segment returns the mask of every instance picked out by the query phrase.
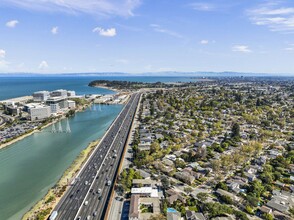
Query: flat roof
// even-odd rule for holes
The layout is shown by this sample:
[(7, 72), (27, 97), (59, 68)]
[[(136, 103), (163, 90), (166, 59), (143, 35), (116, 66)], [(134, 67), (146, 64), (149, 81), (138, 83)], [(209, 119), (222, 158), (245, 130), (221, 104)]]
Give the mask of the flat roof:
[(27, 106), (29, 108), (42, 108), (49, 107), (49, 106), (38, 103), (29, 103), (24, 106)]
[(133, 184), (158, 184), (158, 182), (154, 180), (148, 179), (133, 179)]
[(46, 100), (49, 101), (59, 101), (64, 100), (68, 97), (59, 96), (57, 97), (51, 97), (48, 99)]
[(154, 198), (158, 198), (159, 197), (158, 190), (156, 189), (151, 188), (153, 187), (142, 187), (140, 188), (132, 188), (131, 191), (132, 194), (150, 194), (150, 197)]

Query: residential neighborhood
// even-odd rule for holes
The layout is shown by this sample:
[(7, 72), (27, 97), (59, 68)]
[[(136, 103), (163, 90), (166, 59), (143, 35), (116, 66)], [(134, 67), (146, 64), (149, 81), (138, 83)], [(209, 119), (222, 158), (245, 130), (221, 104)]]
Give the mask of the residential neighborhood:
[(128, 219), (185, 219), (189, 220), (216, 219), (294, 219), (294, 135), (293, 131), (294, 123), (294, 101), (293, 84), (286, 82), (247, 82), (219, 80), (214, 82), (202, 82), (195, 86), (181, 88), (150, 89), (143, 94), (138, 115), (138, 125), (135, 129), (131, 145), (132, 153), (131, 164), (123, 170), (119, 178), (117, 188), (125, 194), (125, 200), (130, 202)]

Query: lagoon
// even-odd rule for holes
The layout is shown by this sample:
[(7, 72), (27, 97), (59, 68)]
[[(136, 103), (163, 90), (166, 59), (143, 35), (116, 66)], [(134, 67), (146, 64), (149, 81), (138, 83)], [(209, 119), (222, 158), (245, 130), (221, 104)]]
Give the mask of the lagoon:
[[(107, 129), (122, 109), (122, 105), (103, 105), (101, 111), (94, 111), (88, 108), (86, 111), (78, 113), (73, 117), (68, 120), (73, 133), (51, 133), (51, 126), (24, 139), (1, 150), (0, 151), (0, 220), (14, 220), (21, 219), (22, 215), (30, 209), (35, 203), (41, 199), (52, 186), (57, 182), (64, 172), (72, 163), (82, 150), (92, 141), (102, 137)], [(62, 122), (63, 129), (67, 125), (64, 119)]]

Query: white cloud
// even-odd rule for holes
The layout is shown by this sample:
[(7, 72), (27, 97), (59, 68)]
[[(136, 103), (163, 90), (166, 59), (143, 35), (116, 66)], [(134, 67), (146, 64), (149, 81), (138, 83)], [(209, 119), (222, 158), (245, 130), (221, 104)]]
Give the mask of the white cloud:
[(236, 52), (249, 53), (253, 51), (251, 50), (250, 50), (248, 46), (244, 45), (234, 45), (232, 49), (232, 51)]
[(56, 26), (51, 29), (51, 33), (54, 35), (58, 34), (58, 32), (59, 28)]
[(125, 59), (118, 59), (115, 61), (122, 64), (126, 64), (125, 65), (129, 63), (129, 60)]
[(287, 51), (294, 51), (294, 44), (290, 44), (284, 49)]
[(46, 62), (48, 61), (42, 61), (39, 65), (39, 69), (42, 70), (48, 69), (49, 67), (48, 63)]
[(247, 13), (250, 19), (254, 24), (267, 27), (272, 31), (289, 32), (293, 32), (294, 30), (294, 7), (290, 7), (282, 6), (280, 1), (276, 2), (269, 2), (266, 4), (259, 5), (259, 6), (253, 9), (247, 11)]
[(4, 59), (6, 55), (6, 51), (2, 49), (0, 49), (0, 59)]
[(0, 5), (9, 6), (15, 6), (21, 8), (32, 10), (44, 11), (55, 12), (63, 12), (67, 13), (76, 14), (82, 13), (95, 15), (102, 16), (110, 16), (112, 15), (117, 16), (121, 16), (126, 17), (133, 16), (133, 12), (135, 8), (136, 8), (141, 4), (141, 0), (1, 0)]
[(200, 11), (215, 11), (217, 9), (216, 5), (210, 3), (202, 2), (197, 2), (189, 4), (190, 7), (195, 10)]
[(150, 26), (152, 27), (154, 31), (161, 33), (164, 33), (177, 38), (185, 38), (182, 35), (176, 32), (163, 28), (160, 25), (156, 24), (151, 24)]
[(209, 42), (208, 40), (202, 40), (201, 39), (200, 44), (204, 44), (203, 45), (210, 43)]
[(5, 60), (6, 55), (6, 51), (2, 49), (0, 49), (0, 70), (7, 70), (9, 63), (9, 62)]
[(0, 70), (6, 70), (8, 68), (9, 62), (8, 62), (5, 60), (0, 60)]
[(12, 28), (16, 27), (16, 25), (20, 22), (17, 20), (10, 20), (12, 21), (8, 21), (6, 24), (7, 27)]
[(99, 35), (107, 37), (112, 37), (116, 36), (117, 32), (116, 34), (116, 29), (114, 28), (104, 29), (100, 27), (97, 27), (93, 29), (94, 34), (95, 33), (99, 33)]

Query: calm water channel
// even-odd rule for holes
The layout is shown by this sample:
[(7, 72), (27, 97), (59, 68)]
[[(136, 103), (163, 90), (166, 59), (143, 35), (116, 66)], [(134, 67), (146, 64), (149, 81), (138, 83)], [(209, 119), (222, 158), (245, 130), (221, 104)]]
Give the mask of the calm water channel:
[[(72, 132), (68, 134), (64, 133), (51, 133), (51, 126), (40, 132), (34, 134), (14, 144), (7, 148), (0, 150), (0, 220), (18, 220), (33, 205), (45, 195), (49, 188), (53, 186), (82, 150), (92, 141), (101, 137), (105, 132), (122, 108), (122, 105), (111, 105), (107, 106), (102, 106), (102, 111), (94, 111), (89, 109), (84, 112), (77, 113), (75, 117), (68, 119)], [(65, 130), (66, 124), (63, 120), (62, 125)]]

